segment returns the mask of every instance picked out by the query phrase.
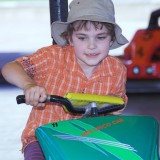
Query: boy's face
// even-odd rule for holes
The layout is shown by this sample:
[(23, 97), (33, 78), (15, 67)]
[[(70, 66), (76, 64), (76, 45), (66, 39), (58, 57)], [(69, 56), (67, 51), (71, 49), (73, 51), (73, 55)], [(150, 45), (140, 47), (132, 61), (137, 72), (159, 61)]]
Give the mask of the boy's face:
[(110, 47), (111, 43), (112, 45), (111, 37), (108, 33), (108, 29), (104, 26), (101, 28), (95, 28), (93, 24), (89, 22), (87, 22), (87, 29), (83, 27), (83, 28), (77, 31), (73, 31), (72, 37), (70, 41), (69, 42), (74, 48), (76, 57), (78, 62), (82, 69), (89, 69), (89, 67), (96, 68), (99, 64), (108, 54)]

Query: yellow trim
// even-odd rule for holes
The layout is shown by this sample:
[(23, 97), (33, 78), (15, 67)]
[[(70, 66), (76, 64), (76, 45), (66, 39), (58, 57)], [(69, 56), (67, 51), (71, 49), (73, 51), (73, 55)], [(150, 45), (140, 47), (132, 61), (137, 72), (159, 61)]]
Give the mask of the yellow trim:
[(96, 102), (97, 104), (97, 106), (101, 106), (105, 104), (109, 104), (116, 105), (116, 104), (123, 105), (124, 103), (123, 99), (119, 97), (111, 96), (107, 96), (106, 94), (106, 96), (91, 94), (74, 93), (73, 93), (68, 93), (63, 97), (69, 99), (71, 102), (73, 106), (83, 106), (89, 104), (87, 103)]

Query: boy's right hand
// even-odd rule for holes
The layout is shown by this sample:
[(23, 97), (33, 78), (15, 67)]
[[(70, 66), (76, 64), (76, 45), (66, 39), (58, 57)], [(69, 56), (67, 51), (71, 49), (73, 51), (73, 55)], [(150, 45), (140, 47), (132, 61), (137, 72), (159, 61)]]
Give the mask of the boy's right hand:
[(26, 86), (24, 90), (25, 97), (26, 103), (27, 105), (31, 105), (36, 108), (39, 108), (44, 109), (45, 105), (45, 103), (43, 103), (47, 98), (47, 93), (45, 89), (45, 88), (38, 86), (34, 84), (30, 84)]
[(19, 62), (15, 61), (11, 62), (10, 62), (4, 65), (2, 69), (2, 74), (5, 79), (10, 83), (24, 90), (25, 97), (26, 103), (26, 104), (31, 105), (35, 107), (39, 107), (44, 108), (45, 104), (43, 103), (47, 98), (47, 93), (45, 89), (44, 88), (37, 85), (36, 84), (32, 78), (28, 75)]

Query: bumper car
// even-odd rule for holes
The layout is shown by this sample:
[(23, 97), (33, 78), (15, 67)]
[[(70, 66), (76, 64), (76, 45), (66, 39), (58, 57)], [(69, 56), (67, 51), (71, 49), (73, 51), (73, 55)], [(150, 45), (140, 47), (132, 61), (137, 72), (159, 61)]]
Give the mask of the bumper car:
[[(71, 114), (82, 114), (82, 118), (63, 121), (55, 122), (43, 125), (37, 128), (35, 132), (38, 140), (44, 153), (46, 160), (81, 160), (83, 159), (102, 160), (159, 160), (159, 144), (158, 140), (159, 132), (158, 122), (155, 118), (148, 116), (131, 116), (123, 115), (117, 116), (111, 115), (105, 116), (109, 113), (121, 109), (125, 106), (123, 100), (118, 97), (83, 94), (68, 93), (63, 97), (52, 95), (48, 97), (47, 102), (60, 103), (66, 112), (68, 112)], [(25, 102), (25, 99), (23, 95), (17, 96), (17, 103), (20, 104)]]
[(126, 88), (128, 93), (159, 93), (160, 91), (160, 26), (159, 22), (160, 14), (160, 9), (159, 9), (152, 12), (150, 18), (148, 26), (146, 29), (140, 29), (136, 32), (128, 46), (124, 49), (124, 54), (121, 56), (116, 56), (124, 63), (127, 68), (127, 81)]
[(148, 27), (145, 29), (141, 29), (136, 32), (133, 38), (130, 43), (124, 50), (124, 55), (120, 57), (120, 58), (126, 66), (128, 71), (127, 79), (152, 79), (150, 80), (156, 79), (160, 79), (160, 27), (158, 19), (159, 19), (160, 15), (160, 9), (151, 13), (151, 17), (150, 18)]

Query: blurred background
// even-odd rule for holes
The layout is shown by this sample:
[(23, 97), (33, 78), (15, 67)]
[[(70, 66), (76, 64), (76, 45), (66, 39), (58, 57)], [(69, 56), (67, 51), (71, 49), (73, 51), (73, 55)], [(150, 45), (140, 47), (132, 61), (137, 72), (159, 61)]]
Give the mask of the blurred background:
[[(52, 41), (50, 28), (49, 1), (50, 0), (0, 0), (0, 23), (1, 21), (0, 30), (0, 68), (6, 63), (18, 57), (23, 55), (32, 53), (38, 49), (45, 46), (51, 45)], [(24, 92), (20, 89), (15, 87), (4, 82), (0, 72), (0, 108), (1, 106), (0, 115), (0, 135), (1, 139), (0, 152), (0, 159), (9, 160), (22, 160), (23, 158), (20, 151), (21, 147), (21, 143), (20, 139), (21, 133), (24, 127), (28, 117), (31, 107), (23, 105), (19, 106), (16, 103), (16, 96)], [(157, 9), (160, 9), (160, 0), (141, 0), (137, 1), (133, 0), (113, 0), (115, 5), (116, 17), (117, 23), (122, 27), (123, 33), (127, 38), (130, 42), (134, 35), (137, 30), (147, 28), (150, 17), (151, 12)], [(128, 106), (124, 113), (128, 115), (147, 115), (155, 117), (160, 123), (160, 90), (143, 92), (144, 91), (139, 92), (135, 90), (132, 92), (126, 91), (129, 98)], [(124, 49), (126, 46), (117, 49), (110, 52), (111, 55), (123, 55)], [(157, 88), (160, 84), (158, 81)], [(68, 1), (70, 4), (70, 0)]]
[[(52, 41), (51, 38), (50, 25), (49, 4), (49, 0), (0, 0), (0, 10), (1, 28), (0, 33), (1, 37), (0, 42), (0, 52), (32, 52), (43, 46), (50, 45)], [(140, 1), (128, 0), (124, 1), (120, 0), (113, 0), (115, 5), (116, 17), (117, 22), (123, 30), (123, 34), (130, 40), (138, 29), (145, 28), (148, 26), (148, 22), (150, 17), (150, 13), (154, 10), (160, 7), (160, 0), (138, 0)], [(123, 46), (119, 50), (115, 50), (112, 54), (123, 54)], [(72, 0), (68, 0), (69, 3)]]

